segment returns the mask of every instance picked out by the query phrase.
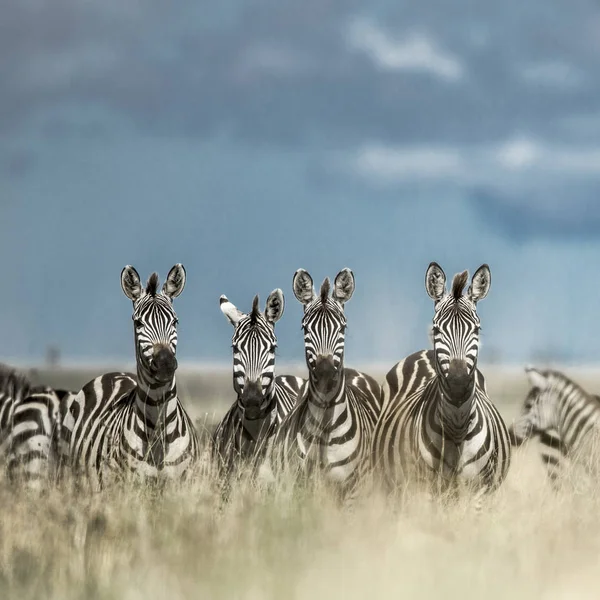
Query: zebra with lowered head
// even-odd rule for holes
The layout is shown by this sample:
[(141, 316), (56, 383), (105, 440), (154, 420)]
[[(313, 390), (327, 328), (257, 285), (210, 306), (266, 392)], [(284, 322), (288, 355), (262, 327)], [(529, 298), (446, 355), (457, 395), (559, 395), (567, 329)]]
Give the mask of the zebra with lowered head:
[(182, 264), (177, 264), (170, 271), (164, 284), (160, 290), (158, 275), (152, 273), (144, 289), (137, 271), (131, 266), (126, 266), (121, 273), (121, 285), (124, 293), (132, 302), (137, 374), (109, 373), (96, 378), (84, 386), (76, 397), (63, 405), (61, 448), (63, 463), (70, 465), (74, 473), (84, 475), (97, 490), (113, 478), (131, 474), (150, 481), (180, 479), (190, 470), (199, 452), (197, 433), (177, 394), (176, 377), (177, 317), (173, 307), (173, 299), (180, 295), (185, 286), (186, 274)]
[(237, 398), (217, 427), (213, 436), (213, 455), (220, 467), (222, 473), (229, 474), (234, 468), (249, 465), (254, 469), (258, 469), (264, 458), (268, 442), (283, 419), (295, 404), (303, 379), (293, 376), (274, 376), (276, 347), (275, 324), (284, 313), (284, 297), (281, 289), (275, 289), (268, 297), (264, 313), (259, 310), (259, 297), (255, 296), (250, 314), (246, 314), (236, 308), (224, 295), (220, 297), (220, 309), (235, 329), (232, 340), (233, 362), (233, 385)]
[(488, 397), (483, 376), (477, 367), (479, 345), (480, 319), (477, 313), (477, 303), (487, 296), (492, 281), (488, 265), (482, 265), (474, 274), (467, 294), (462, 293), (469, 278), (467, 270), (454, 276), (451, 291), (446, 293), (446, 276), (438, 263), (430, 263), (426, 273), (426, 290), (435, 303), (432, 333), (434, 350), (423, 350), (407, 357), (388, 372), (383, 388), (383, 410), (375, 431), (372, 457), (373, 465), (389, 489), (400, 487), (411, 481), (424, 482), (430, 491), (456, 491), (464, 484), (476, 491), (478, 496), (499, 486), (506, 476), (510, 462), (510, 444), (507, 428), (499, 413)]
[(589, 393), (577, 383), (562, 373), (551, 369), (543, 370), (527, 367), (526, 372), (531, 388), (524, 401), (521, 413), (509, 428), (510, 437), (514, 446), (520, 446), (528, 439), (537, 437), (540, 445), (541, 456), (551, 482), (555, 484), (568, 467), (570, 461), (575, 460), (591, 468), (599, 457), (597, 445), (600, 440), (600, 397)]
[(0, 460), (6, 468), (10, 481), (24, 482), (29, 488), (41, 488), (51, 480), (54, 474), (56, 455), (55, 439), (60, 429), (59, 407), (61, 402), (75, 394), (64, 390), (56, 390), (49, 387), (32, 385), (28, 377), (5, 365), (0, 365)]
[(294, 274), (293, 285), (295, 296), (304, 306), (302, 325), (304, 334), (305, 354), (309, 377), (300, 394), (296, 405), (282, 422), (274, 438), (271, 455), (271, 464), (275, 474), (288, 473), (294, 479), (318, 476), (342, 497), (354, 494), (360, 481), (368, 469), (372, 434), (380, 409), (380, 386), (371, 376), (344, 367), (345, 336), (347, 323), (343, 305), (352, 297), (355, 287), (355, 279), (352, 270), (345, 268), (336, 275), (331, 295), (329, 278), (325, 279), (318, 294), (314, 290), (312, 278), (307, 271), (300, 269)]

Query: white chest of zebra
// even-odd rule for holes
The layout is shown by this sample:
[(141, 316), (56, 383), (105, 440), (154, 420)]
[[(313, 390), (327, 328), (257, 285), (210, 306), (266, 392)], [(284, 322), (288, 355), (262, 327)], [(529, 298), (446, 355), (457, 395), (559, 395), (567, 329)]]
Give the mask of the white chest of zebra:
[(491, 280), (489, 269), (485, 264), (476, 271), (467, 293), (462, 294), (468, 278), (467, 271), (455, 276), (450, 294), (445, 291), (445, 275), (440, 266), (432, 262), (426, 273), (426, 290), (435, 302), (433, 325), (434, 349), (417, 352), (395, 365), (387, 375), (383, 388), (383, 409), (373, 437), (372, 466), (389, 490), (415, 483), (436, 491), (456, 490), (464, 486), (477, 493), (494, 490), (502, 483), (508, 471), (511, 457), (508, 430), (498, 411), (488, 397), (484, 377), (477, 368), (480, 322), (476, 309), (476, 303), (487, 295)]
[(275, 354), (277, 343), (274, 326), (283, 314), (285, 304), (284, 295), (280, 289), (276, 289), (268, 297), (264, 313), (260, 313), (258, 295), (254, 299), (251, 312), (246, 314), (237, 309), (224, 295), (220, 299), (220, 308), (235, 329), (232, 340), (233, 364), (233, 386), (237, 397), (215, 430), (212, 441), (212, 454), (222, 476), (228, 479), (236, 471), (237, 475), (261, 473), (261, 479), (269, 481), (270, 477), (264, 463), (268, 445), (278, 426), (295, 404), (304, 379), (293, 376), (275, 376)]
[(149, 278), (146, 288), (142, 288), (138, 273), (132, 266), (125, 267), (121, 275), (121, 283), (124, 293), (133, 301), (137, 374), (111, 373), (100, 376), (85, 385), (79, 393), (64, 405), (60, 441), (61, 472), (70, 467), (72, 474), (84, 476), (95, 490), (102, 487), (115, 479), (132, 478), (152, 481), (180, 479), (189, 472), (198, 456), (198, 439), (194, 426), (178, 398), (175, 375), (176, 370), (177, 318), (173, 308), (173, 299), (183, 291), (186, 275), (182, 265), (175, 265), (170, 271), (162, 290), (158, 289), (158, 277), (155, 273)]
[(271, 465), (275, 478), (279, 476), (292, 481), (317, 479), (331, 485), (335, 491), (343, 496), (354, 492), (369, 468), (369, 455), (373, 430), (380, 411), (380, 386), (372, 377), (354, 370), (343, 368), (346, 322), (343, 305), (351, 298), (355, 286), (354, 275), (350, 269), (343, 269), (335, 279), (331, 297), (329, 279), (323, 282), (319, 295), (315, 293), (312, 278), (302, 268), (295, 273), (293, 285), (296, 297), (304, 306), (303, 326), (305, 346), (305, 354), (309, 375), (294, 408), (282, 422), (272, 442)]

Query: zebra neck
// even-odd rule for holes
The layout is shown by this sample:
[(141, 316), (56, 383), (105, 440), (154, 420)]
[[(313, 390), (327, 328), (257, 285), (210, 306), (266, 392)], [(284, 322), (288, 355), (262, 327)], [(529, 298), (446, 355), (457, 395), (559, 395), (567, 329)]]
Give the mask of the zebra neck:
[(344, 410), (346, 399), (345, 373), (342, 368), (339, 380), (336, 384), (335, 388), (330, 390), (323, 389), (319, 382), (310, 377), (309, 379), (308, 390), (306, 400), (313, 416), (321, 415), (322, 419), (327, 420), (335, 420), (336, 416), (339, 412)]
[(251, 438), (255, 441), (259, 439), (268, 431), (275, 419), (276, 415), (276, 406), (274, 390), (275, 389), (273, 385), (267, 397), (267, 404), (263, 412), (258, 418), (250, 420), (245, 418), (242, 401), (238, 395), (237, 403), (238, 415), (244, 429)]
[(441, 426), (445, 437), (459, 443), (465, 438), (476, 410), (476, 384), (473, 385), (473, 390), (468, 399), (460, 403), (456, 403), (451, 397), (443, 384), (439, 376), (437, 379), (437, 385), (433, 387), (432, 392), (435, 398), (434, 407), (434, 418)]
[(160, 432), (165, 429), (175, 415), (179, 403), (177, 394), (176, 381), (175, 376), (170, 382), (157, 384), (155, 381), (149, 380), (138, 368), (138, 385), (136, 389), (136, 410), (137, 416), (140, 421), (141, 430), (152, 432)]

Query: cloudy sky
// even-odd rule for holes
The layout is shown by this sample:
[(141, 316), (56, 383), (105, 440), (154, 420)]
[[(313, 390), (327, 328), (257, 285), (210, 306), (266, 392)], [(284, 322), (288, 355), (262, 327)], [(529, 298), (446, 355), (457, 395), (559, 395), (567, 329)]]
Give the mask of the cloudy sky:
[(236, 0), (231, 2), (134, 0), (52, 0), (0, 1), (0, 261), (5, 282), (0, 315), (0, 359), (36, 363), (51, 344), (60, 347), (65, 360), (132, 359), (131, 304), (120, 291), (119, 274), (124, 264), (133, 264), (145, 278), (155, 269), (163, 276), (176, 261), (187, 266), (188, 286), (176, 303), (180, 321), (179, 353), (182, 360), (228, 362), (231, 331), (217, 304), (222, 293), (246, 311), (257, 292), (263, 301), (274, 287), (282, 287), (287, 300), (285, 316), (277, 326), (282, 360), (302, 360), (301, 309), (291, 290), (292, 275), (299, 266), (309, 270), (317, 283), (348, 265), (356, 273), (357, 289), (348, 307), (347, 357), (351, 365), (392, 362), (427, 345), (432, 306), (422, 284), (428, 262), (436, 259), (449, 274), (488, 262), (494, 275), (490, 296), (479, 307), (484, 331), (482, 358), (518, 363), (549, 355), (563, 361), (591, 363), (600, 359), (600, 340), (595, 336), (600, 284), (600, 5), (590, 0), (425, 2), (330, 0)]

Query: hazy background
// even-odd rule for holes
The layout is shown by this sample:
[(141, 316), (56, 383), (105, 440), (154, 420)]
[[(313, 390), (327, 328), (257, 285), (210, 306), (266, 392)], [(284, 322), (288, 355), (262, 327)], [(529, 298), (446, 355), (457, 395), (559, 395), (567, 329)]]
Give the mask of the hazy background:
[(494, 275), (490, 296), (479, 305), (485, 335), (481, 359), (515, 364), (533, 360), (594, 364), (600, 356), (597, 336), (600, 253), (600, 4), (587, 0), (435, 2), (325, 0), (209, 1), (107, 0), (0, 0), (0, 264), (3, 277), (0, 317), (1, 359), (33, 364), (43, 361), (49, 345), (59, 347), (63, 361), (133, 360), (131, 305), (120, 290), (119, 275), (124, 264), (134, 264), (144, 279), (155, 269), (163, 278), (176, 261), (186, 265), (189, 284), (175, 305), (180, 318), (179, 355), (182, 361), (229, 362), (231, 328), (217, 307), (222, 292), (243, 310), (249, 310), (253, 296), (281, 286), (287, 298), (286, 313), (277, 327), (281, 360), (302, 361), (301, 308), (291, 290), (292, 275), (299, 266), (309, 270), (317, 283), (347, 266), (354, 270), (358, 288), (348, 307), (347, 360), (355, 366), (374, 362), (388, 364), (425, 345), (433, 306), (424, 289), (424, 271), (431, 260), (439, 261), (449, 275), (488, 262)]

